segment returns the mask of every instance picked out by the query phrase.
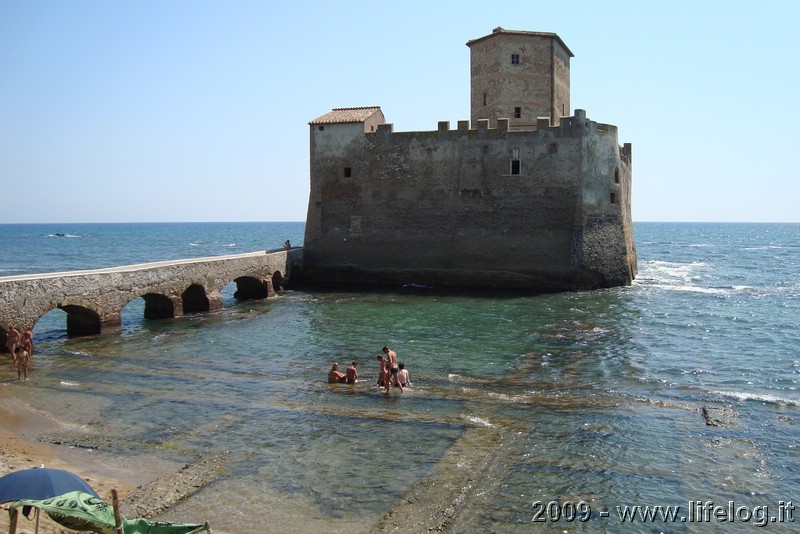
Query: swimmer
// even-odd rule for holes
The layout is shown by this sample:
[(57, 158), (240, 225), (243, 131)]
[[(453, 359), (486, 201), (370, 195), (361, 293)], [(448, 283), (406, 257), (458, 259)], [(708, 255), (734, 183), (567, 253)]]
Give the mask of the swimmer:
[(411, 386), (409, 373), (407, 369), (405, 369), (405, 364), (402, 362), (398, 362), (399, 371), (397, 375), (399, 384), (400, 383), (401, 387), (405, 388)]
[(332, 367), (328, 374), (328, 383), (342, 383), (346, 381), (346, 374), (339, 371), (339, 363), (333, 363)]
[(346, 382), (349, 384), (356, 384), (358, 377), (357, 366), (357, 362), (353, 361), (350, 366), (346, 370)]

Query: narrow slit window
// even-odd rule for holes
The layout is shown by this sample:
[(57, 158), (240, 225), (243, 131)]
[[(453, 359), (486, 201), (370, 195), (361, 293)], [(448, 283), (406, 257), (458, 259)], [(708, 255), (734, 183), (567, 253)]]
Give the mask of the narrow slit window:
[(488, 104), (488, 96), (486, 92), (485, 91), (482, 95), (482, 105), (485, 106)]
[(519, 159), (519, 148), (516, 147), (511, 150), (510, 171), (510, 175), (521, 175), (521, 162)]

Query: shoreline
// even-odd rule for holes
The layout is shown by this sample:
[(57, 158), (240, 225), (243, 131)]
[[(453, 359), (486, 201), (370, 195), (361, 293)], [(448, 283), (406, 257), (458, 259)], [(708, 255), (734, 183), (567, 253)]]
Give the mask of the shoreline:
[[(41, 435), (63, 429), (65, 425), (56, 419), (55, 415), (43, 413), (22, 402), (13, 395), (14, 381), (0, 383), (0, 477), (12, 472), (42, 466), (70, 471), (81, 477), (107, 502), (111, 503), (111, 490), (116, 488), (121, 501), (145, 479), (151, 480), (150, 476), (133, 466), (125, 466), (123, 462), (109, 462), (99, 459), (97, 452), (43, 443), (37, 439)], [(40, 518), (39, 533), (44, 534), (55, 534), (66, 530), (43, 514)], [(0, 508), (0, 532), (8, 532), (9, 526), (8, 506), (12, 503), (1, 503)], [(36, 523), (20, 516), (17, 533), (33, 532)]]

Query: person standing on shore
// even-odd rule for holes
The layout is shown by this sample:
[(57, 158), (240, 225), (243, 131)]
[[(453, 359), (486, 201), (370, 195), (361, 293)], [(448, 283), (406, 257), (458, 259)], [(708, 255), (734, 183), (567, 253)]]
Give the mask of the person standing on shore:
[(401, 394), (403, 391), (403, 387), (397, 378), (399, 370), (397, 359), (397, 354), (387, 346), (383, 346), (383, 352), (387, 355), (387, 359), (390, 375), (387, 377), (385, 393), (388, 393), (390, 388), (393, 384), (397, 385), (400, 389)]
[(32, 362), (33, 350), (33, 335), (31, 329), (27, 329), (22, 336), (22, 340), (21, 345), (23, 349), (28, 353), (28, 363)]
[(13, 360), (16, 361), (16, 350), (19, 345), (21, 341), (21, 337), (19, 332), (14, 326), (10, 326), (9, 330), (7, 335), (6, 346), (8, 350), (12, 355)]

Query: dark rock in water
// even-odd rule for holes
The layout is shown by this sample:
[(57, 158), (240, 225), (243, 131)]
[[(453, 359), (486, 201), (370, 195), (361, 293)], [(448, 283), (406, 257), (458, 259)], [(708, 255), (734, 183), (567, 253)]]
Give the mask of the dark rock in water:
[(736, 426), (735, 425), (739, 415), (732, 405), (724, 405), (720, 406), (704, 405), (701, 410), (707, 426), (726, 427)]

